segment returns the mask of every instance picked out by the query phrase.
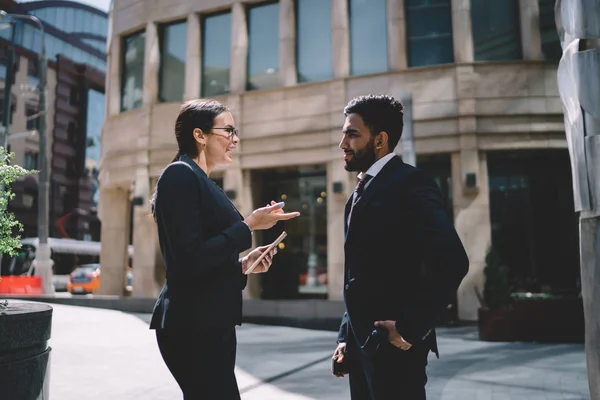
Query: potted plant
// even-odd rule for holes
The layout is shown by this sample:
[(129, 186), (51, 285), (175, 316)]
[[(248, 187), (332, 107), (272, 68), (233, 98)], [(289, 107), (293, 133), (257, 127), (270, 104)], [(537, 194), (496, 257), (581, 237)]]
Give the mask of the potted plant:
[[(0, 386), (2, 393), (2, 398), (13, 399), (29, 399), (48, 398), (49, 360), (50, 349), (47, 345), (51, 330), (52, 310), (50, 306), (41, 303), (9, 302), (5, 300), (0, 302)], [(10, 185), (19, 178), (35, 172), (26, 170), (19, 166), (10, 164), (13, 154), (7, 152), (4, 147), (0, 147), (0, 253), (10, 255), (15, 254), (15, 250), (20, 247), (19, 236), (13, 234), (20, 233), (22, 226), (8, 209), (8, 203), (14, 196), (10, 189)]]
[(481, 306), (478, 311), (478, 318), (479, 336), (480, 340), (491, 341), (509, 341), (513, 340), (514, 334), (514, 322), (511, 303), (511, 288), (509, 283), (507, 267), (503, 265), (498, 254), (490, 247), (486, 256), (484, 273), (485, 279), (484, 283), (483, 296), (476, 292), (480, 301)]

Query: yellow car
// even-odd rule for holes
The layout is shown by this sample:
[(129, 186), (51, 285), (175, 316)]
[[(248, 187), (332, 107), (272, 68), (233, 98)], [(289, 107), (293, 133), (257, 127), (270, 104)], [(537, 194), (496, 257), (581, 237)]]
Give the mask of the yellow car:
[(69, 281), (67, 287), (68, 292), (72, 294), (84, 294), (91, 293), (99, 288), (100, 280), (100, 264), (84, 264), (77, 267), (69, 276)]
[[(100, 287), (100, 275), (101, 271), (100, 264), (84, 264), (78, 266), (69, 276), (69, 281), (67, 285), (67, 290), (72, 294), (85, 294), (92, 293)], [(127, 267), (126, 274), (126, 278), (125, 295), (131, 295), (133, 288), (132, 286), (133, 282), (133, 271), (131, 267)]]

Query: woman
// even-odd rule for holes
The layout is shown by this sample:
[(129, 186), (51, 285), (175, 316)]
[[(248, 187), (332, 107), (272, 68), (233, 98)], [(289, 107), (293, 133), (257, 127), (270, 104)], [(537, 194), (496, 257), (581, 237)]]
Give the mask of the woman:
[[(245, 272), (268, 246), (258, 247), (241, 260), (238, 255), (252, 246), (251, 231), (270, 229), (279, 221), (297, 217), (299, 213), (283, 213), (283, 202), (260, 208), (244, 219), (220, 188), (208, 178), (217, 165), (229, 165), (232, 161), (232, 154), (239, 141), (233, 117), (225, 106), (213, 100), (192, 100), (182, 106), (175, 125), (175, 134), (179, 150), (172, 162), (160, 176), (152, 202), (153, 212), (158, 226), (159, 240), (166, 267), (166, 280), (154, 308), (150, 328), (156, 330), (157, 341), (163, 359), (181, 388), (185, 399), (221, 400), (240, 399), (234, 371), (236, 350), (235, 325), (241, 325), (242, 291), (246, 284)], [(254, 273), (267, 272), (273, 253), (266, 256)]]

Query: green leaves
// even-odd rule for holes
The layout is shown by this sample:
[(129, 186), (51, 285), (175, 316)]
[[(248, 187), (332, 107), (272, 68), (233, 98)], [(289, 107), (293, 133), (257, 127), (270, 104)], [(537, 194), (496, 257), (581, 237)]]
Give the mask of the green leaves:
[(27, 170), (20, 166), (16, 165), (11, 165), (10, 162), (15, 153), (8, 153), (4, 147), (0, 147), (0, 252), (14, 255), (16, 249), (20, 247), (19, 239), (20, 235), (14, 235), (15, 232), (20, 233), (22, 230), (22, 225), (15, 219), (14, 214), (8, 211), (8, 202), (15, 197), (11, 190), (11, 184), (21, 177), (38, 172), (34, 170)]

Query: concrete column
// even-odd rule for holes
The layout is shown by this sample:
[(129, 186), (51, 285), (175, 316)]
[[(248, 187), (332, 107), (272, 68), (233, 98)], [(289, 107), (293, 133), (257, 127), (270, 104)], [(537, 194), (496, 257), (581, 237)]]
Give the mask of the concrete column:
[(407, 37), (405, 13), (405, 0), (387, 0), (387, 35), (388, 55), (389, 71), (396, 71), (406, 69), (408, 65), (407, 44)]
[(201, 51), (201, 45), (202, 41), (201, 34), (202, 34), (199, 15), (194, 13), (195, 14), (189, 14), (187, 20), (187, 30), (186, 55), (184, 101), (200, 98), (201, 94), (201, 78), (202, 74)]
[(349, 15), (348, 0), (331, 0), (331, 17), (333, 64), (333, 74), (334, 78), (343, 78), (350, 75), (350, 45), (349, 22)]
[(522, 54), (524, 60), (542, 60), (543, 56), (541, 44), (541, 36), (539, 24), (539, 0), (519, 0), (520, 26)]
[(241, 93), (246, 90), (247, 80), (248, 35), (248, 31), (246, 13), (244, 4), (235, 1), (232, 8), (232, 40), (233, 44), (232, 53), (230, 75), (230, 93)]
[(471, 0), (452, 0), (452, 26), (454, 53), (455, 63), (472, 63), (474, 60), (473, 39), (472, 35), (471, 14)]
[(134, 207), (133, 216), (134, 220), (133, 225), (134, 232), (133, 237), (134, 254), (133, 261), (133, 296), (138, 297), (157, 297), (161, 289), (164, 282), (164, 268), (160, 268), (162, 263), (160, 263), (161, 254), (158, 239), (157, 226), (151, 214), (151, 208), (149, 207), (148, 198), (144, 198), (144, 205)]
[(122, 54), (121, 37), (109, 37), (109, 40), (107, 48), (107, 70), (105, 87), (106, 93), (106, 100), (107, 104), (105, 113), (107, 117), (113, 116), (120, 113), (121, 101), (121, 79), (122, 69), (121, 62)]
[[(485, 265), (485, 257), (491, 242), (491, 224), (490, 219), (487, 162), (485, 153), (470, 149), (465, 149), (460, 152), (452, 154), (452, 174), (453, 202), (455, 226), (468, 255), (470, 262), (469, 271), (458, 290), (457, 294), (459, 319), (469, 321), (478, 320), (477, 312), (480, 306), (476, 291), (482, 294), (484, 278), (483, 272)], [(477, 187), (468, 189), (465, 184), (466, 173), (476, 173)]]
[[(239, 201), (235, 203), (240, 212), (244, 217), (250, 214), (258, 205), (255, 204), (253, 200), (252, 184), (251, 179), (251, 171), (247, 170), (243, 171), (239, 168), (239, 173), (241, 174), (240, 191), (238, 195)], [(243, 297), (246, 299), (260, 299), (261, 276), (252, 273), (248, 278), (247, 286), (243, 292)], [(252, 248), (254, 248), (258, 245), (257, 238), (257, 234), (252, 234)], [(230, 175), (226, 175), (224, 181), (224, 185), (228, 185), (227, 181)], [(260, 188), (253, 188), (256, 191)], [(237, 171), (235, 175), (239, 176)], [(247, 255), (246, 251), (243, 255)]]
[(125, 287), (125, 273), (128, 262), (128, 252), (130, 213), (130, 207), (129, 192), (121, 188), (112, 188), (110, 189), (101, 189), (99, 203), (100, 210), (102, 246), (101, 250), (100, 261), (102, 268), (100, 279), (100, 286), (97, 293), (104, 295), (122, 295)]
[(156, 103), (158, 99), (159, 83), (160, 53), (158, 31), (157, 24), (151, 22), (146, 25), (145, 44), (144, 84), (143, 95), (143, 105), (146, 106), (151, 105)]
[(600, 274), (600, 217), (587, 218), (584, 213), (580, 219), (580, 238), (581, 272), (582, 292), (585, 317), (585, 341), (587, 366), (591, 399), (600, 399), (600, 383), (596, 377), (600, 376), (600, 357), (598, 349), (600, 348), (600, 325), (598, 318), (600, 307), (598, 302), (600, 290), (600, 281), (598, 278)]
[(296, 85), (297, 81), (296, 50), (296, 27), (295, 4), (294, 0), (279, 0), (279, 73), (281, 85), (285, 87)]
[[(344, 214), (345, 204), (355, 186), (351, 181), (350, 174), (345, 171), (343, 159), (327, 162), (327, 234), (328, 296), (329, 300), (343, 300), (344, 270)], [(334, 193), (334, 183), (341, 183), (342, 189), (341, 193)]]

